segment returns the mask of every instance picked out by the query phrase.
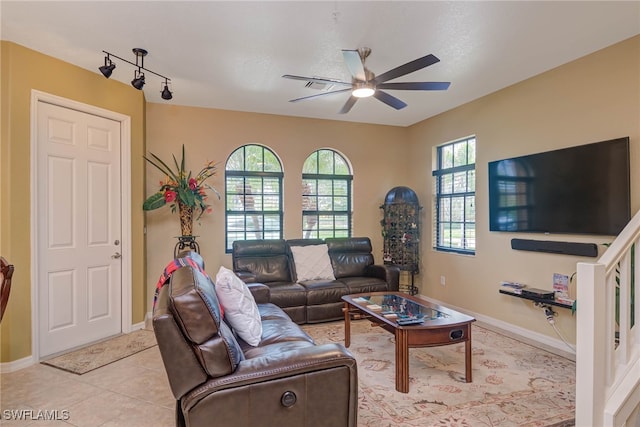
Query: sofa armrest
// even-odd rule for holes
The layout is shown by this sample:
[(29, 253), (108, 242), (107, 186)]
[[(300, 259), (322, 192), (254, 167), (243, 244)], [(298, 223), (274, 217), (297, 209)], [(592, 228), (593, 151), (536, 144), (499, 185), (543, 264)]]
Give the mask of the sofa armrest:
[(365, 268), (365, 274), (370, 277), (376, 277), (386, 281), (388, 285), (388, 291), (399, 291), (399, 280), (400, 270), (397, 266), (391, 265), (370, 265)]
[(234, 271), (234, 272), (243, 282), (248, 283), (255, 283), (256, 281), (256, 276), (253, 272), (242, 270), (238, 270), (240, 271)]
[(255, 300), (256, 304), (264, 304), (270, 302), (270, 289), (267, 285), (260, 283), (247, 283), (247, 286)]
[[(352, 355), (341, 344), (331, 343), (317, 346), (310, 346), (280, 353), (274, 353), (240, 362), (235, 372), (229, 375), (211, 379), (183, 397), (181, 406), (189, 425), (212, 425), (211, 420), (216, 420), (215, 425), (234, 425), (240, 427), (251, 427), (257, 418), (280, 419), (281, 425), (338, 426), (356, 426), (358, 398), (357, 364)], [(308, 411), (324, 415), (314, 421), (307, 421)], [(289, 402), (285, 401), (288, 393)]]
[(331, 368), (344, 366), (349, 368), (354, 385), (357, 389), (357, 364), (355, 359), (345, 347), (338, 343), (320, 344), (277, 353), (270, 353), (264, 356), (250, 359), (246, 359), (240, 362), (235, 372), (229, 375), (217, 378), (207, 384), (215, 383), (215, 387), (223, 388), (236, 387), (257, 382), (268, 381), (289, 377), (297, 374), (320, 371)]

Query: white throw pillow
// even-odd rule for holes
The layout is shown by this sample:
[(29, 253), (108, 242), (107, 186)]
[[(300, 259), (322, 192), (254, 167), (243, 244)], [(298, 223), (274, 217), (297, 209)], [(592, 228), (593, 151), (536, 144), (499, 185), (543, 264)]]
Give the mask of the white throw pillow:
[(300, 282), (308, 280), (335, 280), (330, 258), (328, 252), (328, 247), (325, 243), (320, 245), (296, 246), (291, 246), (291, 251), (293, 255), (297, 276), (297, 281)]
[(230, 325), (245, 342), (252, 346), (256, 346), (260, 343), (262, 334), (262, 327), (260, 315), (254, 298), (247, 286), (233, 271), (221, 266), (216, 276), (215, 290), (220, 303), (224, 309), (224, 316)]

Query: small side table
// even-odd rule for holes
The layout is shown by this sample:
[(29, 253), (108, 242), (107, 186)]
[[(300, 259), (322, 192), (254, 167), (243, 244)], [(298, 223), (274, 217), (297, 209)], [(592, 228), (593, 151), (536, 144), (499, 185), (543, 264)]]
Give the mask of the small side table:
[(174, 258), (176, 258), (179, 253), (187, 248), (199, 253), (200, 249), (199, 250), (199, 245), (196, 240), (196, 236), (181, 236), (177, 237), (178, 241), (174, 249)]

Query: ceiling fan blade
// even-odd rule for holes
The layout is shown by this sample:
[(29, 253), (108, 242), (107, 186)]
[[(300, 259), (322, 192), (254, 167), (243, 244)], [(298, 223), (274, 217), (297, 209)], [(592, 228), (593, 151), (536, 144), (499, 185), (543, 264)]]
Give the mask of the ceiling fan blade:
[(450, 82), (398, 82), (396, 83), (382, 83), (375, 86), (379, 89), (398, 90), (446, 90), (450, 86)]
[(362, 81), (366, 81), (366, 76), (364, 66), (358, 50), (348, 50), (342, 49), (344, 60), (352, 76), (356, 79)]
[(407, 106), (407, 104), (395, 97), (387, 93), (380, 90), (376, 90), (373, 96), (384, 103), (398, 110), (399, 110)]
[(345, 88), (347, 89), (342, 89), (334, 91), (328, 92), (324, 92), (319, 94), (293, 99), (288, 102), (295, 102), (307, 100), (323, 96), (341, 93), (350, 91), (353, 89), (349, 88)]
[(345, 114), (349, 112), (358, 99), (357, 97), (351, 96), (350, 96), (339, 112), (339, 114)]
[(431, 54), (422, 57), (390, 70), (380, 75), (375, 78), (375, 83), (377, 84), (385, 82), (419, 70), (426, 67), (436, 63), (440, 61), (438, 58)]
[(293, 75), (284, 75), (281, 77), (296, 80), (320, 83), (328, 84), (326, 83), (335, 84), (346, 85), (350, 86), (353, 84), (350, 82), (346, 82), (339, 80), (335, 79), (323, 78), (309, 77)]

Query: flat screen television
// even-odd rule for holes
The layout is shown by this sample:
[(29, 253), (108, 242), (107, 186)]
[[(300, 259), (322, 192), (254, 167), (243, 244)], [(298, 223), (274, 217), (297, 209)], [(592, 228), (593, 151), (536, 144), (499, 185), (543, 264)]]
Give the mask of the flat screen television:
[(490, 223), (490, 231), (608, 235), (618, 235), (630, 219), (630, 173), (629, 136), (595, 143), (490, 162), (488, 168)]

